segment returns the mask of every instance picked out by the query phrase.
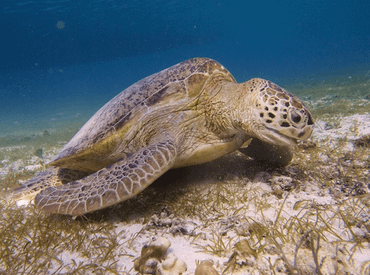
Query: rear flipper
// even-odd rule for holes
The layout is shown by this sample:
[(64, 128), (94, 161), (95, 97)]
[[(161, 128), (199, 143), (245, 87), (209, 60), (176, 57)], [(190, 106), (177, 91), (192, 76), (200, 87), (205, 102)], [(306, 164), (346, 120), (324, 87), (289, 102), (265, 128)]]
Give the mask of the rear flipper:
[(239, 151), (243, 153), (261, 163), (270, 165), (275, 166), (285, 166), (289, 164), (293, 157), (293, 153), (291, 147), (285, 147), (273, 145), (260, 141), (259, 139), (253, 138), (250, 144), (245, 148), (240, 148)]
[(48, 187), (61, 185), (74, 180), (77, 180), (89, 174), (90, 173), (80, 171), (63, 168), (51, 167), (46, 170), (40, 172), (28, 181), (17, 188), (9, 195), (8, 200), (17, 200), (28, 199), (30, 200), (34, 198), (38, 192)]
[(40, 192), (35, 199), (35, 203), (36, 207), (45, 212), (73, 215), (73, 216), (80, 215), (107, 207), (128, 199), (139, 193), (148, 186), (156, 179), (172, 167), (175, 161), (176, 155), (176, 150), (173, 144), (169, 141), (152, 145), (122, 159), (113, 164), (106, 167), (80, 180), (75, 181), (56, 187), (50, 187)]

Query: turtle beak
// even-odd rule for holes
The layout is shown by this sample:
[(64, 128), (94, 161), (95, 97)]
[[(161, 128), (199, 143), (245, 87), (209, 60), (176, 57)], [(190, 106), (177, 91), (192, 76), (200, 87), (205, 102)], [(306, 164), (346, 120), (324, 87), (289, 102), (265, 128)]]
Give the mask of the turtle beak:
[(288, 147), (296, 146), (297, 144), (297, 139), (293, 138), (289, 135), (286, 135), (283, 133), (274, 129), (267, 127), (265, 133), (259, 137), (260, 139), (265, 141), (271, 144), (281, 146), (290, 146)]

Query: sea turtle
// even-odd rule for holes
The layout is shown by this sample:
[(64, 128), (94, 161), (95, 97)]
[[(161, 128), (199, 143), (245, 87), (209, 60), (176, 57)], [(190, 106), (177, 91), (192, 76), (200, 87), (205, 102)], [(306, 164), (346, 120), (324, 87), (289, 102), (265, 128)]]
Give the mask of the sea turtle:
[(37, 192), (35, 199), (35, 206), (44, 212), (74, 215), (79, 215), (107, 207), (128, 199), (139, 193), (169, 169), (208, 162), (239, 149), (244, 153), (256, 159), (286, 166), (292, 158), (291, 148), (295, 145), (297, 140), (305, 140), (311, 135), (314, 123), (309, 111), (299, 99), (283, 89), (269, 81), (257, 78), (238, 84), (228, 70), (214, 60), (206, 58), (193, 58), (145, 78), (129, 87), (115, 97), (98, 110), (64, 147), (61, 151), (49, 164), (49, 168), (41, 172), (24, 184), (13, 191), (11, 198), (34, 196)]

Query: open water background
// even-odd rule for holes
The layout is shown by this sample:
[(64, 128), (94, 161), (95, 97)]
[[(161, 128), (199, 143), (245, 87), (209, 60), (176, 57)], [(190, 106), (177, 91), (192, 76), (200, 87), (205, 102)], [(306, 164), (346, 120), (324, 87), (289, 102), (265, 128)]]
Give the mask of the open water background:
[(133, 0), (129, 1), (117, 0), (54, 0), (2, 0), (0, 4), (0, 30), (1, 34), (0, 53), (0, 136), (25, 134), (67, 126), (71, 123), (82, 124), (110, 99), (133, 83), (151, 74), (192, 57), (207, 57), (215, 59), (225, 66), (235, 77), (237, 81), (242, 82), (254, 77), (266, 78), (286, 88), (294, 87), (294, 93), (300, 96), (310, 87), (324, 85), (351, 85), (353, 81), (370, 82), (370, 22), (369, 18), (370, 0), (345, 1), (299, 0), (291, 1), (207, 0)]

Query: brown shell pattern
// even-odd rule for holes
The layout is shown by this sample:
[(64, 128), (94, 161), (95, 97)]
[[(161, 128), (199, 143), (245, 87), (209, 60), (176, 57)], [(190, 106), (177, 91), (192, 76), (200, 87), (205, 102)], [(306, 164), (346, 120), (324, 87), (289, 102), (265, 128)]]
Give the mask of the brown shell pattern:
[(178, 64), (140, 80), (123, 91), (112, 99), (93, 115), (89, 120), (65, 146), (53, 161), (64, 159), (72, 156), (94, 146), (95, 144), (116, 132), (123, 127), (128, 122), (136, 119), (134, 115), (144, 108), (151, 107), (152, 110), (159, 106), (180, 98), (188, 98), (189, 100), (198, 94), (208, 77), (216, 70), (225, 73), (229, 78), (233, 79), (232, 75), (221, 65), (217, 62), (211, 59), (205, 58), (193, 58)]

